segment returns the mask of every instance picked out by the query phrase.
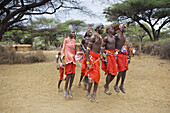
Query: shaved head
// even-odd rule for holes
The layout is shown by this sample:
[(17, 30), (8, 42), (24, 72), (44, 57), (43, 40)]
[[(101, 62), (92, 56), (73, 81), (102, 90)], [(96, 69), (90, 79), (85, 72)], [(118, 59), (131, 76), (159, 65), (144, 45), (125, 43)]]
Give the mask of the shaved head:
[(70, 38), (74, 38), (75, 34), (75, 31), (74, 30), (70, 30), (69, 33)]

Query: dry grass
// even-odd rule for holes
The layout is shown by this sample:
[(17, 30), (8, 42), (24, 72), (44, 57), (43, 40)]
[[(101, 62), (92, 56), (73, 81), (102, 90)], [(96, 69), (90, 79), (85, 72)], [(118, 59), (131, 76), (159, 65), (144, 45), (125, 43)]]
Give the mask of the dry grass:
[(44, 55), (42, 51), (33, 52), (25, 53), (16, 53), (16, 52), (12, 47), (8, 46), (0, 46), (0, 64), (26, 64), (31, 63), (42, 62), (46, 61), (46, 57)]
[(146, 43), (142, 45), (142, 52), (150, 55), (158, 56), (163, 59), (170, 59), (170, 51), (169, 53), (170, 49), (170, 43), (166, 42), (165, 43), (151, 42), (153, 43), (149, 42), (151, 43)]

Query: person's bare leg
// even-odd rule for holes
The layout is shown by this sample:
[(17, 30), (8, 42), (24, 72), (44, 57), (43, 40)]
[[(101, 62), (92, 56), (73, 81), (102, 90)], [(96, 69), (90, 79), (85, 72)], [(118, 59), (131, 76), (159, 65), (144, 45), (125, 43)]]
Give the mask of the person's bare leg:
[(72, 98), (71, 88), (74, 80), (75, 74), (72, 73), (71, 75), (69, 88), (68, 95), (69, 93), (70, 98)]
[(122, 72), (119, 72), (117, 76), (116, 84), (115, 84), (114, 88), (116, 92), (119, 92), (118, 84), (121, 76), (122, 76)]
[(80, 76), (80, 80), (78, 85), (79, 89), (81, 86), (81, 82), (83, 78), (83, 76)]
[(60, 88), (60, 87), (62, 80), (59, 80), (58, 85), (58, 91), (61, 92), (63, 90), (61, 89)]
[(63, 91), (65, 99), (67, 96), (67, 89), (69, 81), (71, 77), (71, 74), (68, 74), (66, 78), (64, 91)]
[(98, 101), (96, 97), (97, 87), (98, 89), (98, 85), (95, 81), (94, 83), (94, 88), (92, 96), (95, 102), (96, 101), (98, 104)]
[(86, 95), (86, 96), (90, 95), (91, 89), (93, 83), (89, 83), (88, 85), (88, 89)]
[(104, 92), (105, 93), (109, 95), (113, 94), (110, 92), (109, 91), (109, 86), (110, 82), (114, 79), (115, 75), (108, 74), (106, 78), (106, 84), (104, 86), (105, 89)]
[(125, 70), (122, 75), (121, 84), (119, 87), (122, 92), (125, 93), (126, 93), (126, 92), (123, 86), (124, 86), (124, 83), (126, 75), (126, 70)]
[(104, 90), (105, 94), (109, 89), (109, 85), (108, 87), (109, 83), (110, 79), (111, 79), (111, 75), (109, 73), (106, 78), (106, 84), (104, 85), (105, 91)]
[(88, 76), (85, 76), (83, 80), (84, 84), (84, 89), (87, 90), (88, 80)]
[(88, 89), (86, 95), (88, 98), (88, 100), (93, 101), (93, 100), (90, 94), (93, 83), (89, 83), (88, 85)]

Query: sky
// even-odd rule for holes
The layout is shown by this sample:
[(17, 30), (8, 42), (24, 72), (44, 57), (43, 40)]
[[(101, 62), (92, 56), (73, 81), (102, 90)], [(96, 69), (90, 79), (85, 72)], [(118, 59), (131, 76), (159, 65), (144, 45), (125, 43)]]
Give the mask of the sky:
[[(42, 16), (45, 16), (47, 18), (56, 18), (60, 20), (62, 22), (64, 22), (68, 20), (82, 20), (87, 24), (92, 24), (103, 23), (105, 25), (109, 25), (113, 23), (109, 22), (108, 22), (103, 13), (104, 9), (110, 6), (114, 3), (120, 2), (120, 0), (119, 1), (117, 0), (79, 0), (77, 1), (81, 1), (84, 6), (88, 6), (86, 7), (91, 10), (96, 16), (90, 16), (92, 17), (88, 16), (90, 15), (84, 14), (76, 10), (72, 10), (68, 13), (70, 14), (65, 14), (65, 11), (64, 13), (59, 10), (54, 14), (50, 15), (48, 14)], [(159, 24), (155, 26), (156, 30), (161, 25)], [(105, 2), (102, 2), (103, 1)]]
[[(111, 24), (111, 22), (107, 22), (107, 18), (106, 20), (104, 13), (103, 15), (103, 10), (109, 6), (110, 5), (112, 5), (108, 3), (107, 0), (81, 0), (82, 4), (88, 7), (88, 9), (89, 9), (97, 16), (90, 16), (86, 14), (84, 14), (76, 10), (73, 10), (68, 13), (70, 14), (64, 14), (64, 13), (59, 11), (55, 14), (49, 15), (42, 15), (48, 18), (57, 18), (62, 22), (64, 22), (68, 20), (82, 20), (86, 22), (84, 23), (90, 24), (95, 23), (93, 24), (102, 23), (105, 25), (107, 25)], [(106, 1), (103, 3), (101, 3), (101, 1)], [(114, 1), (118, 1), (116, 0), (111, 0)]]

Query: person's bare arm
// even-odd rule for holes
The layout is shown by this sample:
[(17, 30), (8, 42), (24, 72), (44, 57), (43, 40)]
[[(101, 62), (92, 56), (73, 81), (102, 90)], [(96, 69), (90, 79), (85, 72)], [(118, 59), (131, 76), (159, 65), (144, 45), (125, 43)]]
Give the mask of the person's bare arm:
[(83, 38), (81, 42), (80, 49), (83, 50), (84, 54), (86, 52), (85, 43), (85, 39)]
[(90, 51), (92, 48), (92, 46), (95, 41), (95, 36), (93, 35), (90, 40), (87, 46), (86, 55), (86, 59), (87, 69), (89, 69), (90, 65), (90, 61), (89, 54), (90, 56)]
[[(104, 49), (106, 49), (106, 45), (108, 40), (108, 37), (105, 37), (103, 40), (103, 42), (101, 48), (101, 53), (100, 51), (101, 55), (101, 60), (102, 60), (106, 63), (104, 64), (107, 64), (107, 58), (105, 54), (102, 53), (104, 53)], [(102, 58), (104, 57), (104, 61)]]

